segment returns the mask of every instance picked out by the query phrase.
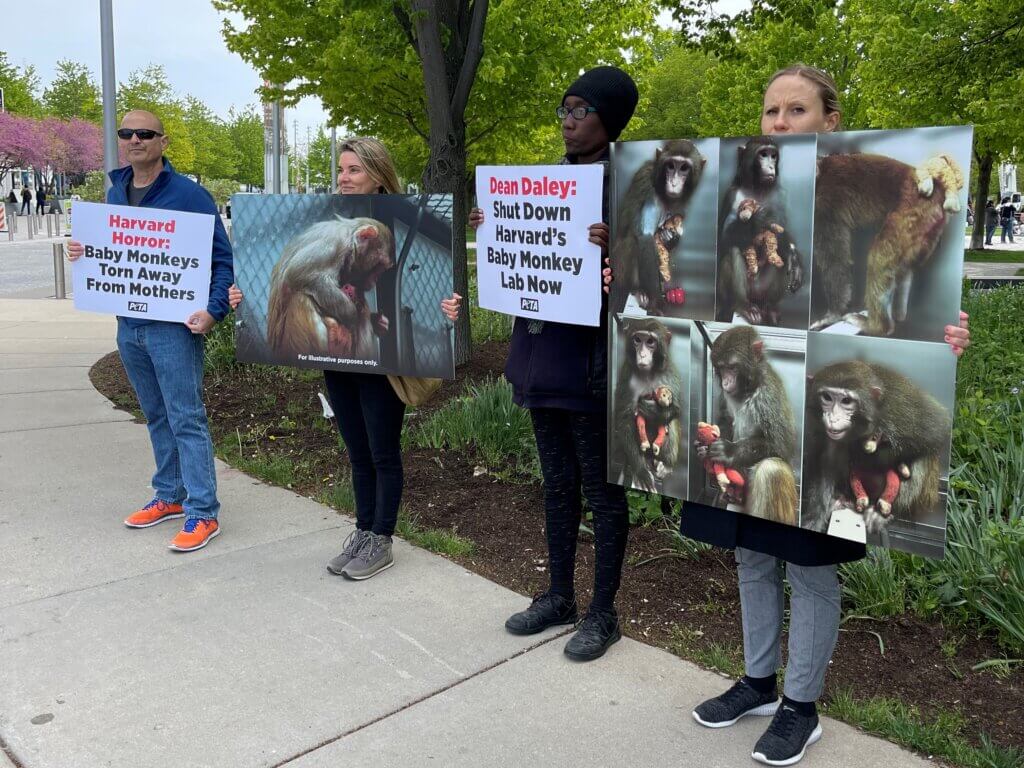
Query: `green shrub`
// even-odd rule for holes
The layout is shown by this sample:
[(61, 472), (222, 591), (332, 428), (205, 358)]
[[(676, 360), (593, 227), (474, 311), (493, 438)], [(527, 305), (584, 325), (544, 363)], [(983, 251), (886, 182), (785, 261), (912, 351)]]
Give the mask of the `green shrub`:
[(513, 404), (511, 386), (502, 378), (468, 386), (464, 394), (428, 416), (418, 427), (409, 432), (408, 439), (414, 446), (438, 449), (471, 449), (487, 471), (499, 476), (524, 480), (540, 480), (540, 474), (529, 411)]
[(478, 304), (478, 286), (475, 266), (470, 264), (468, 279), (469, 285), (469, 298), (471, 333), (473, 343), (481, 343), (491, 341), (508, 341), (511, 337), (514, 317), (482, 308)]

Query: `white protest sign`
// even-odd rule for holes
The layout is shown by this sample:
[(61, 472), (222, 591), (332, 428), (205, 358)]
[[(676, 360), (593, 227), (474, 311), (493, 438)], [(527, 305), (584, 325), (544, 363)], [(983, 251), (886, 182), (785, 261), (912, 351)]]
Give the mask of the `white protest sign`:
[(72, 237), (83, 244), (85, 252), (73, 265), (74, 305), (78, 309), (127, 317), (183, 322), (194, 312), (207, 307), (211, 273), (211, 256), (214, 221), (213, 215), (159, 209), (75, 202)]
[(484, 213), (484, 223), (477, 229), (477, 272), (480, 306), (511, 315), (571, 324), (597, 326), (601, 309), (601, 249), (589, 241), (588, 226), (602, 221), (603, 168), (600, 164), (545, 166), (478, 166), (476, 172), (477, 200)]

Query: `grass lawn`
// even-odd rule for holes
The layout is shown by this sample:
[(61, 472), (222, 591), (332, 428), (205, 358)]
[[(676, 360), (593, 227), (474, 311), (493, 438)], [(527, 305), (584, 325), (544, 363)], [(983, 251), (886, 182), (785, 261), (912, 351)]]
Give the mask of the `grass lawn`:
[(1003, 250), (992, 248), (987, 248), (983, 250), (967, 249), (964, 257), (965, 261), (972, 262), (1011, 263), (1020, 263), (1024, 264), (1024, 251), (1019, 251)]

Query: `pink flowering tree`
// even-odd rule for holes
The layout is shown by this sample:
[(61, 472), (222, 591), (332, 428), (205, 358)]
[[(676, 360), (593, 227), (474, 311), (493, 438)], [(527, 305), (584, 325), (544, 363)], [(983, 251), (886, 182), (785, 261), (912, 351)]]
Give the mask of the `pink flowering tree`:
[(44, 140), (39, 121), (29, 118), (2, 112), (0, 116), (0, 174), (5, 174), (13, 168), (32, 166), (38, 168), (45, 164)]

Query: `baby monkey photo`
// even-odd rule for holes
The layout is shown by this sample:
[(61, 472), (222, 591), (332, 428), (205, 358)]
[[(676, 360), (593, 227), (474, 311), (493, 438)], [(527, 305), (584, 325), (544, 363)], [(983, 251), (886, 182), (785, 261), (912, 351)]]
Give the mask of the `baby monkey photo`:
[[(951, 423), (950, 411), (937, 396), (891, 364), (849, 358), (815, 366), (817, 355), (811, 352), (807, 387), (805, 427), (804, 490), (802, 526), (825, 534), (851, 512), (861, 516), (869, 541), (883, 541), (894, 523), (917, 538), (925, 535), (942, 536), (944, 525), (943, 480), (947, 473)], [(914, 366), (915, 356), (932, 352), (915, 343), (890, 353), (893, 363)]]

